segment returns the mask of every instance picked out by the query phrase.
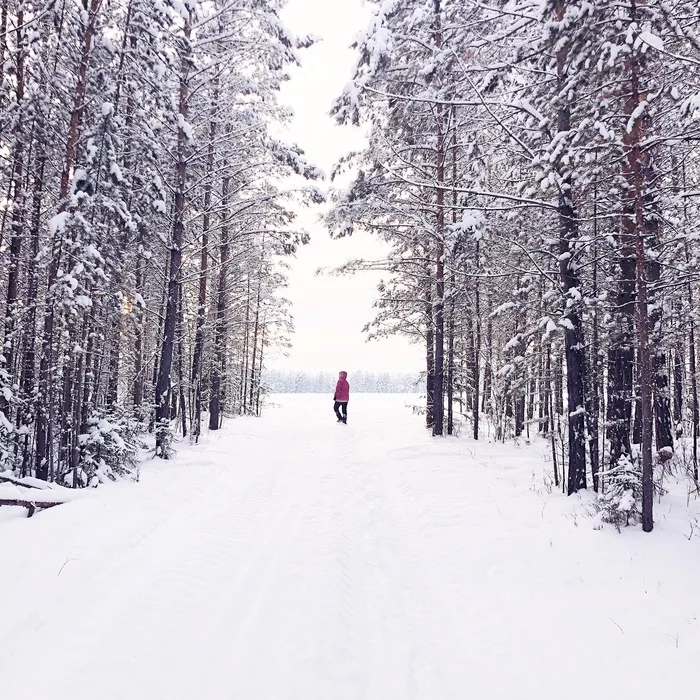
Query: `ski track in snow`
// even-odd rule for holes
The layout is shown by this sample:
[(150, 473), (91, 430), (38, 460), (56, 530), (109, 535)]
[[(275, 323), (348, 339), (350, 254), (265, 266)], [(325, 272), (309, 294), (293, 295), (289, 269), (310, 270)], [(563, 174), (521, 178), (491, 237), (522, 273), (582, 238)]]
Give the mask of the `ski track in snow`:
[(700, 578), (700, 539), (689, 535), (699, 507), (671, 494), (658, 506), (656, 532), (594, 530), (587, 497), (568, 499), (543, 487), (543, 444), (519, 447), (460, 439), (432, 440), (406, 405), (407, 397), (356, 394), (350, 404), (349, 426), (336, 425), (327, 396), (286, 396), (261, 419), (238, 419), (197, 446), (182, 445), (175, 461), (146, 463), (140, 483), (106, 486), (77, 501), (25, 518), (19, 509), (0, 510), (0, 696), (5, 700), (404, 700), (496, 700), (694, 697), (694, 670), (700, 649), (698, 582)]

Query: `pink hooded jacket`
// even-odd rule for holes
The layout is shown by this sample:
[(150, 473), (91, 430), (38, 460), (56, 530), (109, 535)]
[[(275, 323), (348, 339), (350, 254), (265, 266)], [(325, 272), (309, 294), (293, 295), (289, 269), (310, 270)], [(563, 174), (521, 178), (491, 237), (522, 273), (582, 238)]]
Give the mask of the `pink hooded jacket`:
[(334, 396), (334, 400), (338, 402), (345, 402), (349, 401), (349, 395), (350, 387), (347, 381), (347, 372), (341, 371), (339, 374), (339, 379), (337, 383)]

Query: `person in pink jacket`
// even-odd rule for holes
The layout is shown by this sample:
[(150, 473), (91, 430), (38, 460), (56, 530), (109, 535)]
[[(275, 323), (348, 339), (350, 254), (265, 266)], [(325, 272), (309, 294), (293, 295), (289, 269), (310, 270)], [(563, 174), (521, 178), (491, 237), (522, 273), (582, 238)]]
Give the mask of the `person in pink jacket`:
[[(341, 371), (339, 374), (339, 379), (336, 385), (334, 397), (334, 410), (337, 417), (338, 421), (347, 424), (347, 405), (349, 401), (349, 397), (350, 387), (347, 381), (347, 372)], [(340, 409), (342, 409), (342, 416)]]

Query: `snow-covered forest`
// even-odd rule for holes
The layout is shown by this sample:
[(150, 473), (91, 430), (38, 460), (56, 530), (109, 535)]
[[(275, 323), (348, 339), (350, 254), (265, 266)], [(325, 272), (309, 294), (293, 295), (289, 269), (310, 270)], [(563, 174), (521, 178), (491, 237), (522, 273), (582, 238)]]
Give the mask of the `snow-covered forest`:
[(2, 366), (0, 370), (0, 468), (76, 486), (113, 477), (133, 461), (136, 435), (147, 430), (156, 434), (158, 455), (168, 457), (172, 431), (198, 436), (204, 419), (213, 431), (220, 426), (222, 413), (258, 413), (265, 349), (288, 341), (290, 314), (279, 292), (285, 285), (284, 258), (308, 238), (295, 224), (295, 210), (322, 197), (310, 181), (320, 176), (297, 149), (274, 136), (290, 113), (277, 99), (279, 86), (309, 40), (290, 37), (278, 17), (282, 3), (253, 0), (198, 2), (142, 0), (33, 3), (3, 0), (0, 19), (0, 189), (2, 196), (0, 283), (4, 313)]
[(0, 0), (0, 696), (5, 700), (508, 700), (693, 698), (700, 647), (700, 517), (698, 361), (700, 294), (700, 1), (692, 0)]
[[(367, 148), (342, 159), (333, 175), (350, 174), (352, 185), (335, 190), (324, 221), (335, 238), (368, 229), (388, 244), (386, 258), (350, 260), (342, 272), (383, 271), (377, 315), (366, 327), (371, 338), (402, 334), (425, 346), (426, 421), (435, 436), (453, 433), (456, 419), (465, 417), (476, 440), (487, 420), (501, 440), (538, 434), (550, 441), (555, 481), (569, 493), (618, 485), (641, 499), (644, 529), (651, 530), (654, 469), (682, 445), (692, 479), (697, 479), (698, 412), (695, 327), (697, 287), (700, 105), (700, 10), (696, 2), (554, 0), (550, 1), (384, 0), (372, 3), (372, 20), (354, 44), (359, 58), (353, 78), (330, 110), (339, 124), (357, 124), (367, 136)], [(0, 458), (6, 470), (76, 487), (111, 479), (133, 462), (138, 434), (154, 434), (156, 456), (168, 458), (173, 435), (199, 437), (203, 422), (216, 431), (224, 414), (259, 414), (266, 352), (289, 343), (292, 319), (283, 295), (286, 257), (309, 238), (294, 222), (300, 208), (321, 204), (320, 173), (296, 147), (276, 137), (290, 113), (279, 100), (279, 88), (313, 37), (292, 37), (279, 18), (284, 2), (268, 0), (162, 2), (149, 0), (40, 4), (3, 0), (0, 14), (1, 244), (4, 316), (0, 403)]]
[(689, 451), (683, 463), (698, 480), (698, 411), (695, 328), (697, 315), (700, 100), (700, 7), (697, 2), (574, 0), (472, 2), (468, 0), (383, 0), (377, 3), (370, 26), (356, 41), (360, 57), (353, 79), (332, 108), (338, 122), (361, 124), (367, 131), (369, 147), (342, 160), (336, 172), (356, 172), (353, 186), (337, 193), (327, 221), (334, 236), (350, 236), (358, 227), (372, 230), (391, 246), (385, 259), (350, 261), (345, 271), (384, 270), (373, 335), (408, 334), (425, 345), (427, 424), (435, 436), (453, 433), (455, 397), (465, 398), (474, 438), (480, 438), (483, 420), (493, 423), (501, 439), (539, 434), (551, 440), (555, 479), (570, 494), (584, 488), (620, 487), (643, 500), (643, 529), (652, 529), (654, 465), (671, 458), (680, 440)]

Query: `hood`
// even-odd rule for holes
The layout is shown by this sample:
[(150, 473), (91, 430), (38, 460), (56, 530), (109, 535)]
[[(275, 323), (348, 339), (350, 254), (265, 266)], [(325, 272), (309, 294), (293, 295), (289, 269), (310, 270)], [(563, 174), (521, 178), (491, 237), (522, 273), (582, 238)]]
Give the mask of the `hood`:
[(339, 379), (342, 380), (346, 380), (347, 378), (347, 372), (343, 371), (342, 370), (339, 374)]

